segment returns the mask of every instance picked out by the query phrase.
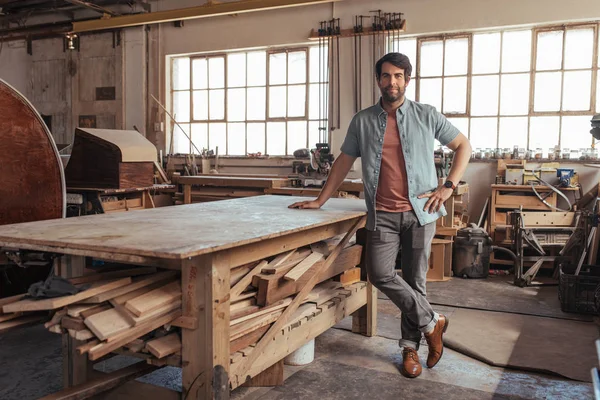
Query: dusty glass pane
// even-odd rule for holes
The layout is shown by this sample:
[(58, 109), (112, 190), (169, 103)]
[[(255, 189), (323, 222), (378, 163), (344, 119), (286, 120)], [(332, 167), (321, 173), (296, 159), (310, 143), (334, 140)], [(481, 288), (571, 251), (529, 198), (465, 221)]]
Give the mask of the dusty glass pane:
[(471, 96), (471, 115), (475, 116), (496, 115), (498, 114), (498, 102), (499, 80), (499, 75), (491, 75), (489, 76), (474, 76), (472, 79)]
[(296, 52), (290, 52), (288, 55), (288, 83), (290, 84), (305, 83), (306, 81), (307, 66), (306, 63), (306, 51), (298, 51)]
[(189, 154), (190, 150), (189, 138), (185, 135), (189, 135), (190, 129), (190, 125), (186, 123), (181, 124), (174, 126), (173, 151), (174, 153)]
[(578, 69), (591, 68), (592, 66), (593, 55), (594, 29), (570, 29), (566, 31), (565, 44), (565, 56), (564, 65), (565, 69)]
[(487, 73), (495, 73), (499, 72), (500, 64), (500, 46), (501, 32), (496, 32), (494, 33), (477, 34), (473, 35), (473, 64), (472, 71), (474, 74)]
[(173, 115), (176, 121), (180, 123), (190, 121), (190, 91), (183, 91), (181, 92), (173, 92)]
[(209, 88), (213, 89), (218, 88), (224, 88), (225, 84), (225, 70), (224, 66), (225, 64), (224, 57), (217, 57), (215, 58), (210, 58), (208, 62), (209, 66)]
[(472, 118), (471, 121), (469, 138), (473, 149), (480, 148), (497, 148), (497, 125), (498, 121), (497, 117), (486, 117), (484, 118)]
[(305, 116), (306, 98), (306, 85), (295, 85), (293, 86), (288, 86), (288, 106), (287, 117), (301, 117)]
[(308, 138), (309, 142), (308, 143), (309, 148), (315, 148), (317, 142), (318, 143), (329, 142), (328, 134), (327, 121), (323, 120), (321, 121), (309, 121), (309, 125)]
[(172, 72), (172, 80), (173, 90), (188, 90), (190, 87), (190, 59), (186, 57), (180, 58), (174, 58), (172, 64), (173, 71)]
[(438, 111), (441, 110), (442, 86), (442, 78), (435, 78), (431, 79), (420, 79), (420, 102), (434, 106)]
[(228, 104), (227, 113), (227, 121), (244, 121), (246, 118), (245, 114), (246, 110), (246, 89), (229, 89), (227, 99)]
[(277, 87), (269, 87), (269, 118), (278, 118), (286, 116), (287, 108), (287, 92), (285, 86), (281, 86)]
[(287, 59), (287, 55), (284, 51), (281, 53), (269, 54), (269, 82), (271, 85), (284, 84), (286, 83), (287, 67), (286, 69)]
[(228, 155), (246, 155), (245, 147), (246, 131), (246, 123), (229, 123), (227, 129)]
[(247, 82), (248, 86), (264, 86), (266, 83), (266, 52), (262, 51), (257, 52), (251, 52), (247, 53)]
[(407, 56), (411, 62), (412, 70), (411, 77), (416, 75), (415, 71), (416, 59), (417, 40), (413, 38), (414, 39), (405, 39), (397, 40), (393, 41), (392, 48), (393, 46), (393, 51), (401, 53)]
[[(192, 135), (191, 135), (194, 145), (201, 151), (208, 147), (208, 125), (205, 123), (196, 123), (191, 125), (191, 129)], [(192, 151), (197, 154), (198, 152), (192, 145)]]
[(538, 71), (547, 70), (555, 70), (561, 68), (562, 59), (563, 31), (550, 31), (546, 32), (542, 32), (538, 33), (536, 68)]
[(248, 88), (247, 97), (247, 120), (265, 120), (266, 112), (266, 87), (258, 87), (256, 88)]
[(563, 88), (563, 98), (562, 111), (586, 111), (590, 110), (591, 94), (591, 85), (592, 71), (567, 71), (564, 73)]
[(441, 76), (443, 72), (443, 41), (427, 41), (421, 43), (420, 66), (420, 71), (419, 76), (423, 77), (434, 76)]
[[(325, 46), (320, 50), (318, 46), (312, 46), (309, 51), (309, 78), (311, 83), (324, 82), (328, 82), (328, 70), (327, 66), (328, 50), (328, 46)], [(365, 51), (364, 47), (362, 51)]]
[(528, 114), (529, 108), (529, 93), (530, 74), (511, 74), (509, 75), (502, 75), (501, 80), (500, 105), (500, 115), (524, 115)]
[[(539, 145), (543, 150), (548, 151), (546, 150), (559, 144), (559, 131), (560, 117), (556, 116), (550, 116), (546, 117), (530, 117), (530, 148), (538, 148)], [(565, 146), (568, 148), (571, 146), (567, 145)], [(565, 147), (564, 143), (562, 147)]]
[(560, 111), (561, 95), (561, 72), (552, 72), (550, 73), (536, 73), (535, 78), (534, 107), (534, 111)]
[(291, 155), (296, 150), (308, 147), (307, 146), (307, 122), (303, 121), (289, 121), (287, 128), (287, 138), (288, 142), (287, 147), (287, 154)]
[(208, 120), (208, 90), (202, 90), (198, 91), (193, 91), (193, 120)]
[(503, 33), (502, 48), (502, 72), (520, 72), (529, 71), (531, 63), (532, 31), (530, 30), (525, 30), (521, 31), (512, 31)]
[(210, 123), (209, 126), (209, 149), (219, 153), (219, 155), (226, 155), (226, 123)]
[(267, 154), (272, 155), (285, 155), (286, 149), (286, 122), (268, 122), (267, 125)]
[[(528, 117), (506, 117), (500, 118), (499, 133), (499, 143), (498, 147), (503, 148), (508, 148), (512, 149), (516, 145), (520, 148), (527, 148), (527, 141), (528, 121)], [(538, 146), (545, 149), (546, 146)]]
[(265, 133), (265, 123), (247, 123), (247, 153), (258, 153), (265, 154), (265, 142), (266, 138)]
[(246, 53), (234, 53), (227, 55), (227, 87), (241, 87), (246, 85)]
[(204, 89), (208, 88), (208, 64), (207, 59), (203, 58), (197, 58), (192, 60), (192, 65), (193, 87), (195, 89)]
[(468, 67), (468, 46), (469, 42), (467, 38), (460, 38), (456, 39), (446, 39), (444, 63), (444, 76), (455, 75), (466, 75)]
[(453, 78), (444, 78), (444, 96), (443, 112), (444, 114), (459, 113), (466, 113), (467, 85), (467, 77), (455, 77)]
[(225, 115), (225, 91), (221, 89), (222, 90), (209, 90), (209, 119), (213, 120), (217, 120), (224, 119)]
[(592, 143), (592, 135), (590, 134), (591, 126), (590, 120), (593, 117), (589, 116), (566, 116), (562, 117), (561, 132), (561, 147), (565, 148), (566, 147), (573, 149), (590, 148)]
[(464, 135), (468, 137), (469, 133), (469, 118), (448, 118), (448, 121), (454, 126)]

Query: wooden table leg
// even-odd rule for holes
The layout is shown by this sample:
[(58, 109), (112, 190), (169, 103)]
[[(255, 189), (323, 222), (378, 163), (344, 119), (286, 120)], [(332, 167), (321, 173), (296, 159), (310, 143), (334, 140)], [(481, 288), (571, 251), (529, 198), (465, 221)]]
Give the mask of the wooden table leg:
[(182, 262), (182, 288), (183, 316), (197, 318), (197, 329), (182, 329), (182, 375), (183, 399), (229, 399), (229, 373), (230, 355), (229, 348), (230, 300), (230, 265), (228, 257), (222, 253), (194, 257), (193, 259)]
[[(370, 337), (375, 336), (377, 331), (377, 289), (368, 281), (367, 290), (367, 304), (352, 314), (353, 319), (352, 326), (352, 332), (361, 334)], [(363, 246), (363, 251), (360, 264), (361, 270), (361, 280), (368, 280), (366, 266), (367, 233), (366, 229), (360, 229), (356, 235), (356, 242)]]
[(191, 189), (191, 185), (189, 184), (183, 184), (183, 191), (184, 197), (183, 195), (184, 202), (182, 203), (187, 204), (191, 204), (192, 202)]

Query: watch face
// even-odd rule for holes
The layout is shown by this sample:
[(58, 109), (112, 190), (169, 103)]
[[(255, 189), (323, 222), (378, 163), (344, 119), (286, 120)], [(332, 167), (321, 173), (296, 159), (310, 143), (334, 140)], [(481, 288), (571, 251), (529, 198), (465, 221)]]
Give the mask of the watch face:
[(450, 181), (446, 181), (444, 184), (445, 187), (447, 188), (451, 188), (453, 187), (453, 183)]

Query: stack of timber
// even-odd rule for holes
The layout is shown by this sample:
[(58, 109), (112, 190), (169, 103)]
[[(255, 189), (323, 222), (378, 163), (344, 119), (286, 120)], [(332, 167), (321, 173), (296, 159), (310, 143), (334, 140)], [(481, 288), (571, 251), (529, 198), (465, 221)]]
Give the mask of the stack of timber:
[[(40, 300), (28, 299), (23, 295), (1, 300), (0, 321), (11, 322), (17, 326), (46, 320), (45, 327), (53, 333), (66, 334), (85, 343), (76, 348), (78, 353), (87, 355), (92, 362), (112, 353), (124, 354), (144, 359), (147, 363), (157, 366), (181, 366), (181, 328), (194, 328), (197, 323), (194, 317), (182, 316), (181, 272), (148, 267), (142, 267), (99, 273), (69, 279), (75, 285), (86, 285), (86, 289), (74, 295)], [(334, 239), (297, 249), (232, 269), (230, 276), (230, 350), (232, 363), (242, 360), (283, 313), (306, 283), (323, 264), (338, 240)], [(318, 273), (318, 284), (301, 300), (301, 305), (288, 320), (282, 331), (289, 331), (354, 295), (364, 295), (367, 283), (362, 281), (359, 266), (363, 247), (349, 242), (332, 264)]]

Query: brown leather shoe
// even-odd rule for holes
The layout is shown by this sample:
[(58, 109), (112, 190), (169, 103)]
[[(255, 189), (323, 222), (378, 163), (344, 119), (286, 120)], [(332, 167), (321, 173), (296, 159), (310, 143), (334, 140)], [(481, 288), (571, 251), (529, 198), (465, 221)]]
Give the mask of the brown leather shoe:
[(401, 371), (403, 375), (409, 378), (415, 378), (419, 376), (422, 372), (422, 368), (417, 351), (417, 350), (408, 347), (404, 347), (402, 354), (403, 358), (403, 365)]
[(426, 340), (428, 344), (429, 350), (427, 361), (427, 367), (432, 368), (438, 363), (442, 356), (443, 352), (443, 341), (442, 337), (448, 328), (449, 322), (448, 318), (444, 315), (440, 315), (439, 319), (432, 332), (424, 335)]

